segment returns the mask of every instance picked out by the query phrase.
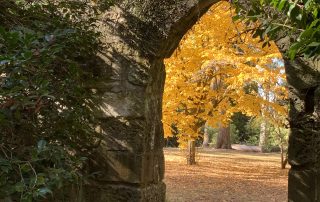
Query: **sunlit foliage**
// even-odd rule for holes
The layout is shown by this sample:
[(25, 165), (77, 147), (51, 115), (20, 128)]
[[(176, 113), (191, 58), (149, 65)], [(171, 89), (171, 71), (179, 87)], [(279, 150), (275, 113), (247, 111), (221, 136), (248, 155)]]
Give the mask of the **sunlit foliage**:
[(227, 2), (220, 2), (212, 7), (209, 11), (185, 36), (171, 58), (166, 60), (166, 70), (167, 74), (163, 106), (163, 120), (166, 136), (171, 134), (171, 124), (175, 122), (180, 132), (179, 136), (181, 144), (187, 140), (196, 138), (199, 134), (199, 129), (207, 120), (210, 126), (216, 127), (220, 124), (228, 124), (233, 113), (240, 112), (250, 116), (262, 116), (278, 124), (283, 124), (283, 118), (287, 113), (287, 107), (277, 101), (286, 99), (287, 93), (285, 86), (285, 78), (283, 66), (281, 66), (281, 56), (273, 42), (270, 47), (266, 46), (262, 48), (263, 43), (246, 33), (244, 24), (232, 21), (233, 11)]

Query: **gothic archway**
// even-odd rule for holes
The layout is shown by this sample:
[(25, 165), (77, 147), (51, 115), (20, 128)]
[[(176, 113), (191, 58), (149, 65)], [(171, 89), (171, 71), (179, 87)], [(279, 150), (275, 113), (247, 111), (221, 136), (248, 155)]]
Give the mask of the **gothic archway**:
[[(173, 52), (183, 36), (197, 20), (203, 14), (218, 0), (187, 0), (183, 1), (169, 0), (149, 0), (137, 1), (123, 0), (116, 3), (102, 18), (100, 27), (103, 34), (102, 40), (106, 45), (100, 56), (103, 61), (98, 74), (100, 78), (95, 85), (101, 98), (101, 106), (103, 113), (98, 114), (102, 122), (101, 131), (105, 137), (92, 165), (92, 170), (101, 170), (101, 174), (92, 187), (87, 189), (87, 201), (165, 201), (165, 186), (162, 181), (164, 172), (163, 145), (163, 131), (161, 121), (161, 104), (165, 74), (163, 60)], [(319, 180), (318, 169), (320, 143), (314, 141), (320, 130), (319, 112), (320, 108), (319, 93), (320, 74), (319, 63), (298, 59), (294, 61), (285, 60), (286, 72), (289, 84), (291, 109), (290, 114), (291, 130), (289, 152), (289, 161), (292, 166), (289, 176), (289, 200), (296, 201), (315, 201), (316, 197), (320, 198), (318, 182)], [(277, 42), (279, 49), (285, 51), (287, 44), (286, 37)]]

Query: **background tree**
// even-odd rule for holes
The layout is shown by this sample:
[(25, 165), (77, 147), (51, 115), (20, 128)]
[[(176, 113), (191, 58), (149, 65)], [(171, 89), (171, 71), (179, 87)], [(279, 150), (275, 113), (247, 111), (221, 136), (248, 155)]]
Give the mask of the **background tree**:
[[(276, 94), (281, 90), (281, 98), (286, 99), (286, 91), (285, 87), (277, 87), (271, 83), (276, 83), (279, 78), (285, 75), (280, 74), (281, 68), (277, 69), (271, 69), (266, 66), (271, 63), (273, 59), (281, 56), (274, 45), (270, 48), (259, 48), (263, 45), (258, 40), (252, 39), (249, 34), (243, 32), (245, 25), (240, 23), (236, 24), (232, 23), (232, 11), (229, 4), (225, 2), (221, 2), (214, 6), (184, 38), (181, 43), (178, 49), (171, 58), (166, 61), (167, 81), (165, 87), (163, 113), (163, 121), (165, 128), (165, 133), (169, 134), (167, 128), (171, 123), (176, 123), (181, 132), (179, 135), (179, 142), (185, 142), (189, 139), (198, 137), (198, 128), (206, 121), (210, 126), (217, 127), (228, 127), (230, 119), (235, 112), (241, 112), (249, 116), (261, 116), (262, 106), (267, 106), (284, 115), (286, 114), (286, 109), (280, 105), (269, 101), (259, 96), (258, 92), (247, 86), (265, 85), (268, 81), (272, 87), (277, 89), (272, 89)], [(224, 130), (224, 134), (229, 135), (228, 130)], [(269, 112), (264, 112), (268, 118)], [(219, 138), (227, 140), (231, 138)]]
[(235, 112), (231, 118), (232, 122), (235, 126), (235, 128), (237, 132), (238, 140), (240, 143), (244, 143), (245, 142), (249, 139), (249, 135), (250, 135), (246, 129), (245, 125), (249, 122), (250, 118), (251, 117), (245, 116), (247, 115), (240, 113), (242, 112)]

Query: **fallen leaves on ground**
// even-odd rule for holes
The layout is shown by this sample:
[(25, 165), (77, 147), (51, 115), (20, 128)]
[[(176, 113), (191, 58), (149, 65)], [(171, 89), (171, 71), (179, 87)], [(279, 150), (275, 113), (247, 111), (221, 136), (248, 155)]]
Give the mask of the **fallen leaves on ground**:
[(173, 148), (164, 149), (166, 165), (165, 180), (167, 187), (167, 201), (170, 202), (280, 202), (287, 201), (287, 181), (288, 169), (280, 170), (280, 154), (268, 154), (236, 151), (232, 150), (198, 149), (196, 156), (197, 164), (192, 166), (186, 165), (186, 151)]

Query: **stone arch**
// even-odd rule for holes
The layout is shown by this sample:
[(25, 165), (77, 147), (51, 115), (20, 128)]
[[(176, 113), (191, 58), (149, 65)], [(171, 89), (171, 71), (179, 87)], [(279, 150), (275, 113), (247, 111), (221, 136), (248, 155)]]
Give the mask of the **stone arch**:
[[(119, 0), (113, 7), (102, 16), (100, 27), (103, 34), (102, 40), (106, 46), (99, 55), (101, 59), (97, 74), (97, 82), (93, 85), (101, 99), (99, 103), (102, 110), (97, 115), (101, 121), (100, 130), (104, 137), (99, 149), (94, 155), (94, 160), (89, 166), (92, 171), (100, 170), (100, 174), (93, 181), (91, 186), (86, 188), (86, 201), (165, 201), (165, 186), (162, 181), (164, 173), (163, 140), (163, 133), (161, 119), (162, 94), (163, 90), (165, 75), (163, 59), (169, 56), (175, 49), (183, 36), (191, 27), (217, 0)], [(318, 175), (316, 175), (319, 160), (318, 151), (320, 147), (320, 142), (313, 148), (308, 147), (320, 130), (319, 111), (320, 107), (319, 94), (320, 75), (319, 63), (300, 59), (295, 61), (286, 61), (287, 76), (290, 85), (291, 105), (290, 119), (292, 129), (290, 139), (289, 160), (292, 166), (289, 176), (289, 200), (296, 201), (315, 201), (315, 197), (319, 197)], [(287, 45), (285, 38), (277, 44), (283, 52)], [(312, 154), (316, 158), (308, 158), (308, 154)], [(314, 102), (309, 102), (310, 98)]]

